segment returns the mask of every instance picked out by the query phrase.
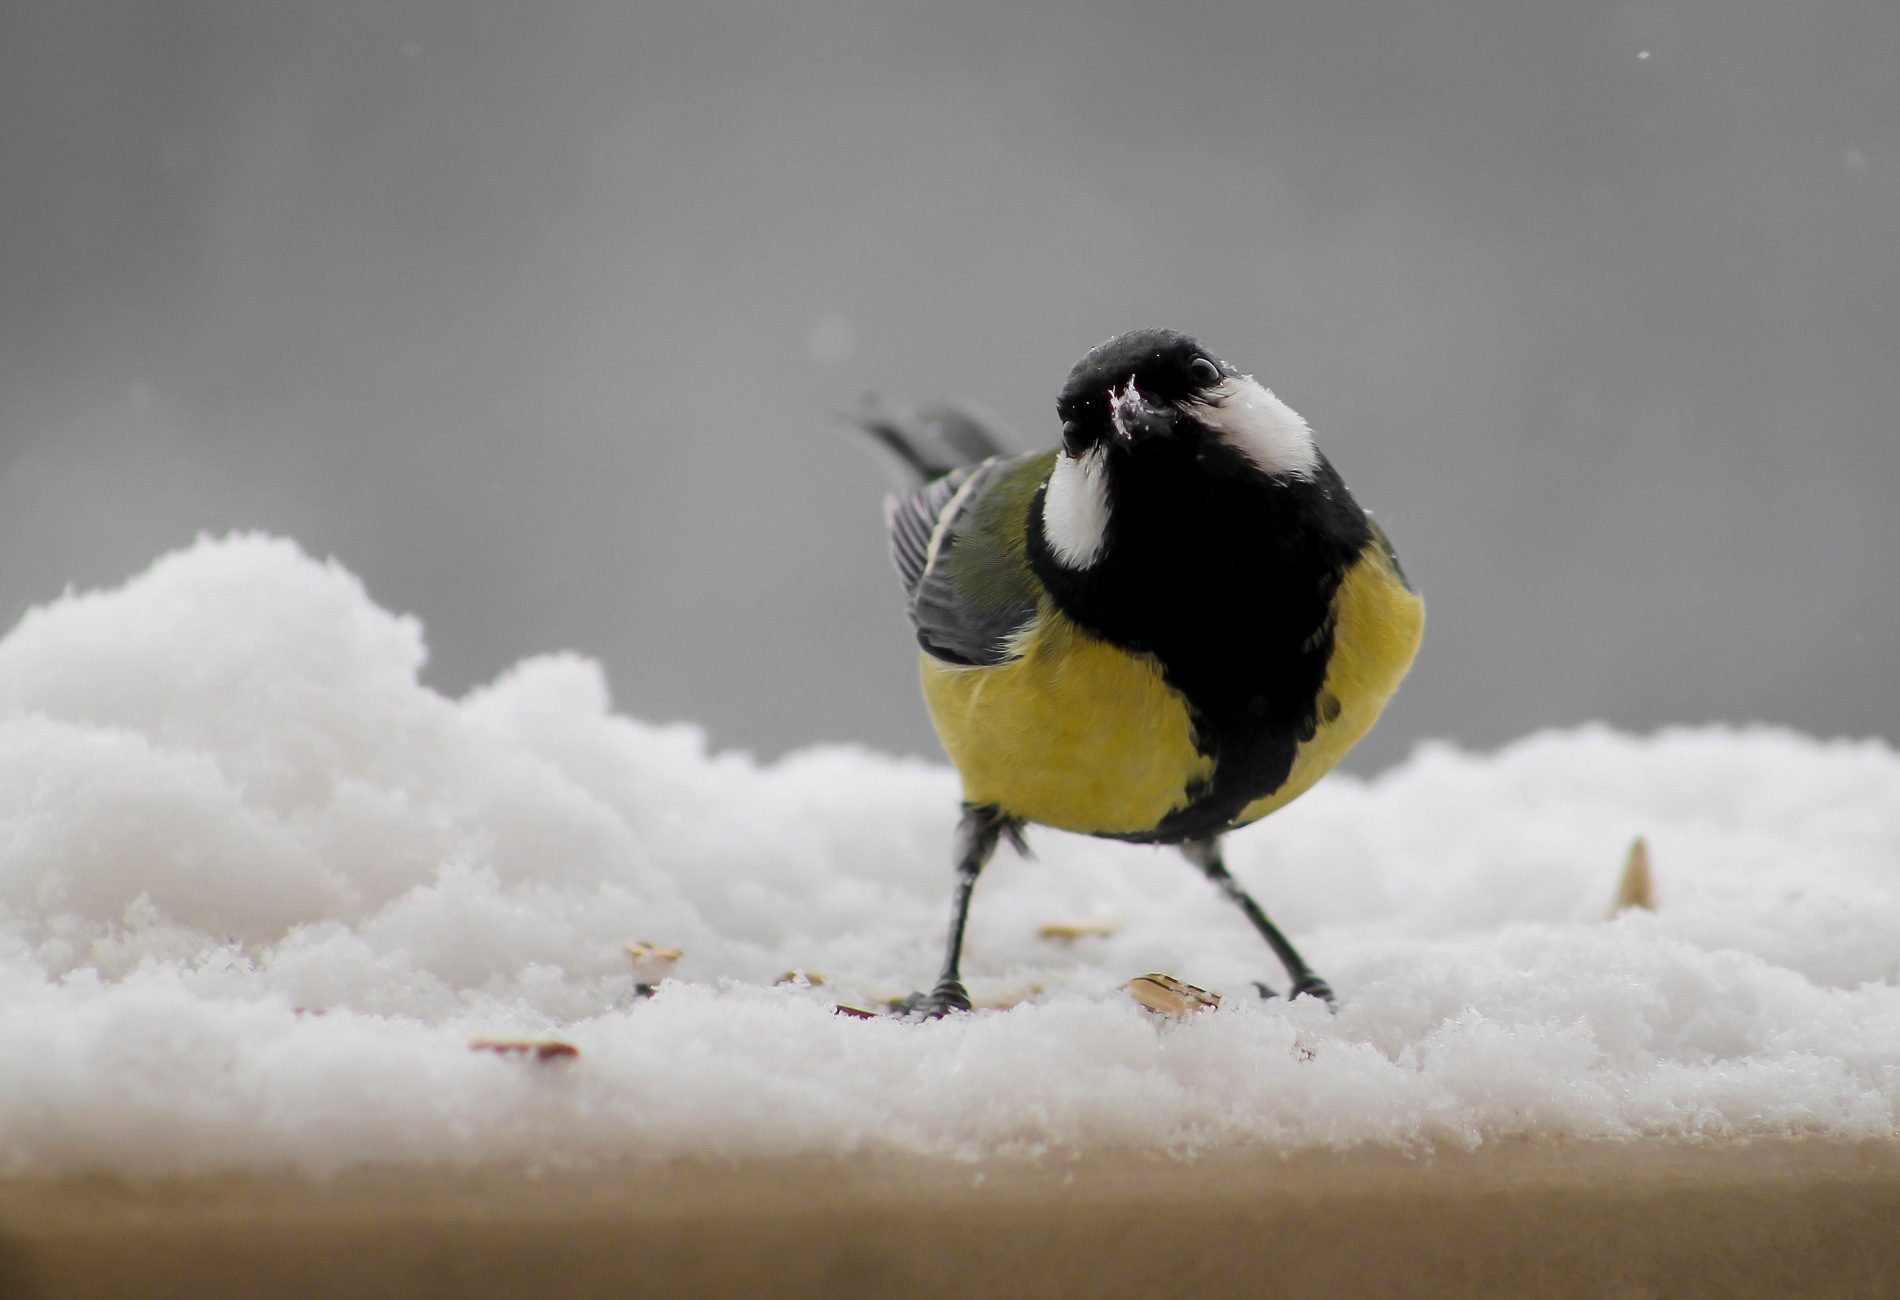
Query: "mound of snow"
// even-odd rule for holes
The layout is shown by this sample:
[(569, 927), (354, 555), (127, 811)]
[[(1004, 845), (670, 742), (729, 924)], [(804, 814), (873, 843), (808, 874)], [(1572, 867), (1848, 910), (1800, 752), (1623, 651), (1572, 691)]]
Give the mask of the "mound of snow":
[[(1771, 729), (1544, 734), (1484, 757), (1433, 746), (1376, 781), (1333, 777), (1288, 810), (1229, 840), (1232, 866), (1343, 995), (1341, 1011), (1251, 999), (1250, 981), (1283, 977), (1243, 920), (1174, 854), (1032, 830), (1037, 861), (1001, 854), (977, 892), (965, 969), (977, 997), (1020, 1004), (922, 1027), (833, 1015), (928, 982), (939, 954), (958, 786), (947, 768), (832, 746), (769, 763), (708, 751), (700, 734), (614, 715), (599, 667), (569, 654), (532, 659), (459, 702), (420, 686), (421, 628), (374, 606), (355, 577), (280, 540), (236, 536), (169, 555), (120, 590), (71, 596), (30, 612), (0, 644), (0, 1170), (159, 1172), (710, 1154), (1039, 1151), (1115, 1144), (1192, 1151), (1220, 1143), (1476, 1142), (1506, 1133), (1892, 1136), (1900, 1119), (1900, 760), (1879, 743), (1823, 743)], [(1156, 1021), (1118, 987), (1154, 969), (1224, 992), (1223, 1008), (1187, 1022)], [(1661, 910), (1604, 921), (1624, 850), (1640, 832), (1657, 861)], [(473, 1037), (558, 1035), (581, 1055), (547, 1064), (469, 1051)], [(656, 997), (639, 1000), (625, 946), (640, 939), (684, 950)], [(1116, 932), (1058, 947), (1037, 935), (1045, 923), (1111, 921)], [(774, 984), (790, 968), (824, 973), (824, 986)]]

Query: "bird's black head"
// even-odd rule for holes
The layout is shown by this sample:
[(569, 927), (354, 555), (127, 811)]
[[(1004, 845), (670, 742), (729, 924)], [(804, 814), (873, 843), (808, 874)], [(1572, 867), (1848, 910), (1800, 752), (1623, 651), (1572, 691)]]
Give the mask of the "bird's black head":
[(1068, 569), (1088, 569), (1106, 552), (1119, 500), (1138, 482), (1168, 492), (1211, 474), (1282, 486), (1309, 480), (1322, 464), (1305, 421), (1252, 378), (1211, 354), (1190, 337), (1171, 330), (1147, 329), (1122, 334), (1094, 348), (1071, 370), (1058, 401), (1063, 443), (1047, 484), (1042, 515), (1044, 536), (1056, 561)]
[(1205, 404), (1223, 384), (1238, 377), (1235, 369), (1200, 346), (1192, 337), (1168, 329), (1144, 329), (1121, 334), (1095, 347), (1072, 368), (1058, 400), (1065, 451), (1077, 455), (1098, 444), (1129, 448), (1151, 437), (1178, 434), (1190, 405)]

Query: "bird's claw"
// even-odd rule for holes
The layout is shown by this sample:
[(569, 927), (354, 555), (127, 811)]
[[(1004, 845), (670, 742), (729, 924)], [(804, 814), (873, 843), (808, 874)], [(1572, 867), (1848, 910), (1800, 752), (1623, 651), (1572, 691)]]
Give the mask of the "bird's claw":
[(969, 1012), (972, 1005), (967, 991), (958, 980), (943, 980), (938, 983), (929, 994), (913, 993), (890, 1004), (894, 1018), (914, 1023), (938, 1019), (953, 1013)]
[[(1295, 980), (1287, 996), (1289, 1000), (1308, 995), (1322, 1000), (1330, 1010), (1337, 1010), (1336, 996), (1326, 981), (1315, 975), (1309, 973)], [(1253, 981), (1253, 985), (1262, 1000), (1276, 999), (1280, 996), (1272, 987), (1263, 981)]]
[(1290, 998), (1296, 999), (1302, 996), (1310, 996), (1320, 999), (1332, 1010), (1337, 1010), (1337, 1001), (1336, 996), (1328, 983), (1316, 975), (1309, 972), (1294, 981), (1290, 994)]

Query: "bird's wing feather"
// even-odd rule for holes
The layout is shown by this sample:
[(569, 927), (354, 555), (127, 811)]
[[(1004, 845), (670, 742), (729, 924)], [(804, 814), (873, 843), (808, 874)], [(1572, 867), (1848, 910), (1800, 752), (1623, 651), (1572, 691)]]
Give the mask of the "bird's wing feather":
[(888, 496), (884, 505), (892, 560), (903, 582), (907, 595), (914, 595), (927, 565), (931, 542), (943, 522), (943, 515), (959, 489), (983, 468), (980, 464), (955, 469), (905, 494)]
[[(892, 541), (911, 594), (910, 612), (921, 646), (947, 664), (992, 666), (1015, 657), (1015, 636), (1037, 616), (1041, 587), (1028, 563), (1025, 536), (1028, 507), (1052, 462), (1052, 453), (1000, 461), (994, 458), (933, 483), (893, 507)], [(915, 543), (920, 521), (928, 514), (932, 524), (920, 550)], [(917, 565), (917, 580), (909, 582), (905, 559)]]

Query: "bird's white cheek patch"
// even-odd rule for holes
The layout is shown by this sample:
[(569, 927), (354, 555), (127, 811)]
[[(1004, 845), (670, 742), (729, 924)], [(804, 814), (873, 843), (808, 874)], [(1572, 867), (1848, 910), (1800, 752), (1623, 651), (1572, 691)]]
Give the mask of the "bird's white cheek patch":
[(1109, 511), (1107, 483), (1106, 449), (1098, 443), (1080, 457), (1060, 454), (1046, 489), (1043, 510), (1044, 534), (1056, 559), (1070, 569), (1083, 569), (1098, 560), (1105, 545)]
[(1264, 472), (1271, 475), (1307, 477), (1317, 468), (1318, 456), (1311, 433), (1304, 419), (1249, 375), (1225, 381), (1195, 413), (1202, 422)]

